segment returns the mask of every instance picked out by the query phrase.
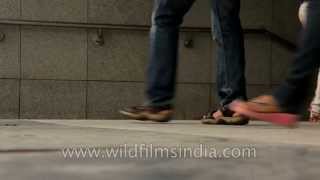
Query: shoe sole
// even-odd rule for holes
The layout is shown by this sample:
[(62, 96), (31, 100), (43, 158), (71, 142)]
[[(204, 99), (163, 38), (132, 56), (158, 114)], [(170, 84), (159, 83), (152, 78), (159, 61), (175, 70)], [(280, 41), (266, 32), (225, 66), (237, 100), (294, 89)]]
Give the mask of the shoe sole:
[(247, 125), (249, 124), (249, 120), (248, 118), (240, 117), (221, 117), (221, 118), (225, 123), (225, 125), (236, 125), (240, 126), (243, 125)]
[(168, 122), (172, 120), (172, 111), (162, 111), (160, 115), (158, 114), (142, 113), (138, 114), (132, 113), (126, 111), (121, 110), (119, 113), (128, 117), (131, 119), (142, 121), (146, 121), (161, 122)]
[(222, 125), (223, 123), (220, 119), (216, 120), (218, 119), (202, 119), (201, 122), (202, 124), (209, 125)]
[(238, 117), (240, 118), (236, 117), (221, 117), (221, 118), (214, 120), (216, 119), (202, 119), (202, 124), (211, 125), (232, 125), (237, 126), (248, 125), (249, 123), (249, 119), (245, 119)]

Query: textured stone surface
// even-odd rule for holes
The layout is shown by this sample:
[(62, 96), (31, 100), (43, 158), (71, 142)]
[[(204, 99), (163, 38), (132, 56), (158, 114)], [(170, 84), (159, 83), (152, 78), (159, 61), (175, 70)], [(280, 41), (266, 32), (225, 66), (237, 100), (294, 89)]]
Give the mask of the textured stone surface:
[(0, 18), (16, 19), (20, 17), (20, 0), (1, 0), (0, 3)]
[[(124, 180), (162, 180), (164, 176), (168, 180), (192, 180), (223, 179), (227, 180), (238, 179), (255, 179), (266, 180), (270, 179), (279, 180), (305, 179), (312, 180), (317, 180), (319, 174), (318, 169), (314, 166), (319, 166), (318, 160), (313, 160), (314, 156), (319, 156), (319, 149), (311, 150), (304, 148), (294, 148), (290, 147), (284, 148), (275, 148), (271, 146), (261, 148), (265, 148), (268, 150), (262, 150), (263, 157), (255, 159), (221, 159), (217, 160), (207, 159), (198, 160), (198, 159), (177, 160), (173, 159), (161, 159), (156, 161), (130, 160), (102, 160), (98, 159), (80, 160), (64, 160), (59, 153), (37, 153), (23, 155), (17, 154), (2, 155), (0, 160), (2, 169), (1, 176), (13, 180), (19, 180), (22, 178), (26, 180), (42, 180), (44, 176), (48, 180), (64, 179), (75, 180), (85, 180), (93, 178), (97, 180), (104, 180), (109, 177)], [(27, 165), (33, 162), (38, 162), (30, 167)], [(20, 173), (16, 173), (13, 169), (18, 169)]]
[[(180, 50), (179, 57), (178, 81), (181, 82), (207, 83), (209, 83), (216, 80), (215, 76), (216, 74), (214, 62), (215, 62), (214, 54), (215, 52), (212, 43), (212, 39), (210, 34), (204, 33), (195, 34), (189, 33), (182, 33), (180, 40)], [(184, 42), (192, 39), (193, 43), (193, 47), (189, 48), (185, 47)]]
[(88, 22), (98, 23), (117, 24), (145, 25), (150, 24), (151, 22), (151, 14), (153, 3), (153, 1), (147, 0), (129, 0), (131, 1), (125, 0), (88, 0)]
[(247, 28), (256, 28), (267, 27), (265, 28), (271, 27), (272, 23), (272, 8), (273, 0), (264, 1), (258, 0), (241, 0), (241, 15), (242, 25)]
[(19, 110), (19, 81), (17, 80), (11, 80), (5, 79), (7, 80), (2, 79), (1, 81), (0, 79), (0, 119), (12, 118), (13, 119), (18, 118)]
[(271, 87), (273, 86), (261, 85), (248, 85), (247, 88), (247, 92), (249, 100), (250, 98), (254, 98), (258, 96), (266, 94), (270, 94), (271, 93), (273, 88)]
[(87, 40), (86, 31), (82, 29), (80, 30), (76, 29), (31, 27), (24, 27), (21, 33), (22, 35), (21, 46), (22, 78), (45, 79), (58, 79), (81, 80), (86, 80), (87, 58)]
[(22, 18), (25, 19), (31, 20), (54, 21), (58, 21), (79, 22), (86, 22), (87, 16), (87, 1), (85, 0), (22, 0)]
[[(160, 123), (140, 122), (129, 120), (94, 120), (90, 121), (84, 120), (71, 121), (67, 120), (33, 120), (25, 122), (23, 119), (20, 124), (29, 124), (29, 128), (34, 129), (38, 129), (38, 133), (48, 133), (49, 137), (53, 135), (57, 141), (53, 142), (49, 142), (45, 139), (29, 138), (21, 134), (33, 134), (37, 137), (41, 137), (36, 132), (24, 129), (18, 125), (15, 129), (20, 129), (21, 131), (5, 131), (9, 132), (0, 138), (4, 142), (0, 145), (4, 145), (11, 149), (27, 147), (31, 149), (37, 149), (41, 146), (47, 148), (73, 146), (83, 146), (83, 144), (87, 144), (91, 146), (97, 147), (97, 143), (105, 143), (112, 145), (119, 143), (149, 143), (156, 142), (160, 145), (176, 146), (179, 143), (187, 145), (194, 144), (193, 140), (198, 143), (209, 143), (213, 141), (217, 143), (226, 143), (232, 146), (238, 144), (246, 144), (242, 141), (246, 141), (252, 144), (262, 143), (267, 145), (279, 145), (281, 146), (292, 145), (296, 147), (301, 146), (307, 146), (320, 147), (320, 143), (318, 139), (319, 130), (320, 126), (307, 122), (300, 122), (299, 128), (289, 129), (285, 127), (276, 126), (267, 122), (253, 121), (247, 126), (209, 126), (203, 125), (197, 120), (174, 121), (162, 124)], [(129, 132), (135, 132), (141, 135), (135, 136), (112, 136), (103, 135), (99, 136), (81, 132), (86, 130), (90, 130), (105, 134), (111, 133), (117, 130)], [(140, 133), (153, 134), (162, 134), (164, 137), (146, 135), (144, 136)], [(4, 141), (8, 138), (15, 138), (19, 139), (19, 143), (12, 141)], [(68, 131), (61, 126), (73, 128), (77, 131)], [(62, 133), (56, 133), (53, 131), (47, 131), (51, 128)], [(35, 124), (40, 122), (44, 124), (40, 124), (41, 128)], [(70, 132), (70, 135), (66, 136), (62, 134)], [(13, 135), (20, 134), (20, 139)], [(8, 124), (11, 120), (3, 122)], [(200, 137), (204, 137), (203, 141), (200, 140)], [(0, 126), (1, 130), (6, 128)], [(184, 136), (189, 136), (184, 140)], [(97, 137), (94, 139), (91, 137)]]
[(148, 33), (123, 31), (125, 32), (113, 31), (104, 31), (104, 38), (105, 44), (101, 46), (96, 45), (92, 40), (97, 36), (95, 31), (90, 31), (89, 38), (88, 65), (88, 75), (90, 80), (101, 80), (124, 81), (143, 81), (145, 78), (145, 71), (147, 63), (148, 51), (148, 43), (149, 45)]
[(20, 34), (19, 30), (20, 30), (18, 26), (8, 26), (0, 25), (0, 33), (4, 33), (5, 37), (1, 42), (0, 40), (0, 77), (3, 78), (19, 78), (20, 74), (20, 60), (19, 62), (20, 54)]
[(176, 108), (176, 118), (179, 119), (198, 119), (205, 113), (210, 109), (210, 102), (213, 100), (211, 96), (210, 89), (210, 85), (202, 84), (179, 84), (177, 87)]
[(124, 117), (119, 114), (119, 110), (126, 107), (131, 106), (141, 105), (144, 101), (144, 83), (118, 83), (96, 82), (89, 82), (88, 87), (88, 105), (87, 109), (88, 115), (87, 115), (89, 119), (105, 119), (112, 118), (119, 119)]
[(252, 35), (253, 36), (246, 36), (245, 45), (246, 43), (246, 71), (247, 83), (252, 84), (270, 84), (271, 72), (271, 43), (270, 39), (264, 37)]
[(74, 119), (80, 119), (85, 118), (86, 95), (86, 91), (85, 82), (73, 81), (56, 81), (34, 80), (22, 80), (21, 95), (21, 118), (38, 118), (53, 119), (57, 118)]
[[(96, 36), (96, 32), (91, 30), (89, 37), (90, 44), (89, 45), (89, 57), (88, 61), (89, 65), (89, 80), (96, 80), (129, 81), (144, 81), (146, 70), (148, 63), (149, 50), (148, 49), (149, 39), (147, 33), (133, 32), (105, 31), (104, 36), (105, 44), (102, 46), (97, 46), (93, 40)], [(212, 66), (213, 62), (213, 49), (211, 45), (211, 38), (209, 34), (198, 34), (194, 35), (189, 33), (182, 33), (180, 41), (180, 45), (178, 79), (179, 82), (210, 82), (215, 79), (215, 68)], [(193, 40), (194, 47), (190, 48), (184, 47), (184, 42), (189, 39)]]
[(271, 67), (272, 75), (272, 83), (274, 84), (278, 84), (282, 82), (286, 77), (288, 73), (289, 69), (290, 66), (294, 59), (294, 54), (295, 53), (291, 52), (280, 45), (276, 43), (273, 43), (272, 48), (272, 69)]
[[(91, 22), (97, 23), (120, 24), (151, 25), (151, 16), (153, 8), (153, 1), (137, 0), (132, 0), (128, 1), (124, 0), (89, 0), (88, 21)], [(209, 1), (196, 1), (190, 12), (186, 16), (184, 26), (193, 26), (210, 27), (210, 5)]]
[(210, 1), (204, 0), (206, 1), (201, 0), (197, 0), (194, 4), (190, 11), (186, 14), (185, 19), (183, 26), (200, 27), (211, 27), (211, 15), (210, 11), (211, 9), (211, 5)]
[[(150, 123), (144, 123), (133, 121), (38, 121), (26, 121), (20, 120), (18, 121), (0, 121), (1, 142), (0, 149), (0, 176), (5, 179), (12, 180), (41, 180), (45, 179), (50, 180), (63, 179), (78, 180), (96, 179), (103, 180), (110, 178), (124, 180), (160, 180), (164, 179), (175, 180), (235, 179), (284, 180), (300, 179), (317, 180), (319, 176), (319, 158), (320, 152), (319, 139), (319, 126), (303, 124), (297, 129), (288, 129), (254, 121), (250, 125), (241, 127), (227, 126), (208, 126), (202, 125), (197, 121), (177, 121), (166, 124)], [(116, 158), (91, 157), (87, 154), (86, 158), (79, 157), (65, 158), (61, 148), (83, 147), (84, 152), (87, 147), (100, 147), (94, 149), (103, 154), (112, 150), (117, 151), (123, 150), (125, 145), (132, 147), (136, 145), (138, 150), (132, 150), (138, 155), (126, 155)], [(195, 152), (198, 157), (200, 144), (213, 154), (222, 155), (223, 151), (235, 150), (234, 157), (241, 150), (244, 154), (245, 149), (250, 149), (250, 158), (247, 151), (245, 157), (201, 158), (185, 156), (180, 152), (175, 158), (173, 153), (169, 152), (170, 157), (166, 157), (166, 149), (172, 150), (184, 147), (188, 151)], [(151, 147), (164, 149), (162, 157), (159, 152), (157, 157), (151, 157), (141, 152), (140, 147)], [(14, 124), (17, 126), (2, 126), (5, 124)]]
[(298, 1), (286, 0), (281, 0), (283, 1), (278, 1), (275, 3), (273, 3), (273, 21), (272, 28), (271, 30), (279, 35), (284, 38), (293, 42), (296, 42), (298, 31), (299, 33), (300, 24), (298, 18)]
[[(126, 1), (124, 0), (87, 0), (71, 0), (67, 1), (63, 0), (30, 0), (28, 1), (22, 1), (22, 18), (25, 19), (35, 20), (54, 21), (81, 22), (86, 22), (88, 17), (88, 22), (95, 23), (121, 24), (144, 25), (151, 25), (151, 17), (153, 6), (153, 1), (137, 0)], [(241, 17), (245, 26), (252, 27), (271, 27), (271, 12), (272, 1), (261, 2), (256, 0), (244, 0), (242, 2)], [(211, 21), (210, 19), (211, 1), (196, 1), (191, 10), (186, 16), (184, 26), (210, 27)], [(19, 0), (11, 1), (5, 0), (2, 5), (4, 14), (2, 13), (4, 17), (11, 17), (15, 18), (19, 17)]]

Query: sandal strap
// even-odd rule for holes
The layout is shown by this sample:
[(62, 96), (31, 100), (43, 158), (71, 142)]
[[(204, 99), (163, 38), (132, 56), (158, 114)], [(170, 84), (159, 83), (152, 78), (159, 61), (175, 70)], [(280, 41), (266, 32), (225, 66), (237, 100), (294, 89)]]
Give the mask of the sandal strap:
[(222, 112), (223, 116), (228, 117), (232, 117), (233, 116), (235, 112), (231, 110), (230, 109), (225, 107), (221, 107), (219, 110)]
[(202, 119), (215, 119), (213, 116), (214, 113), (218, 111), (220, 111), (221, 112), (223, 116), (228, 117), (232, 117), (235, 112), (230, 110), (231, 109), (229, 109), (225, 107), (221, 107), (216, 110), (213, 110), (204, 115), (203, 115)]

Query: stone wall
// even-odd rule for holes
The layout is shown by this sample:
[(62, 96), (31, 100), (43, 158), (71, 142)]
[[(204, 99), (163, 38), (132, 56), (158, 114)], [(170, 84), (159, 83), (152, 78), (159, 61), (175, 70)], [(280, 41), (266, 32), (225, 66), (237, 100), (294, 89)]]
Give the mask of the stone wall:
[[(148, 57), (148, 32), (142, 32), (126, 30), (103, 30), (105, 43), (102, 47), (95, 43), (96, 29), (31, 26), (27, 25), (0, 25), (0, 32), (5, 33), (5, 39), (0, 42), (0, 118), (43, 118), (116, 119), (121, 118), (118, 113), (118, 109), (124, 106), (140, 104), (144, 98), (144, 75)], [(149, 25), (153, 1), (149, 0), (0, 0), (0, 19), (98, 24)], [(180, 57), (177, 99), (176, 119), (189, 119), (197, 117), (217, 104), (216, 89), (215, 42), (211, 40), (210, 33), (183, 32), (181, 36)], [(271, 41), (268, 37), (257, 35), (247, 35), (245, 41), (246, 45), (248, 92), (250, 97), (270, 90), (282, 81), (293, 54), (278, 44)], [(296, 6), (295, 2), (290, 0), (242, 0), (242, 17), (244, 28), (267, 28), (290, 40), (294, 41), (298, 28), (295, 14)], [(184, 26), (199, 27), (210, 27), (210, 4), (208, 0), (197, 0), (191, 12), (187, 15)], [(190, 38), (194, 40), (194, 48), (187, 48), (183, 46), (184, 40)]]

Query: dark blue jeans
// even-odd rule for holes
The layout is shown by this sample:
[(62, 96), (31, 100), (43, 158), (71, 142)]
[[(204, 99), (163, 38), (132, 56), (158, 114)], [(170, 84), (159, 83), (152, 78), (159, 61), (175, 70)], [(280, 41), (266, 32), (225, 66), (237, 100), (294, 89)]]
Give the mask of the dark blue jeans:
[(300, 107), (307, 97), (308, 96), (308, 92), (312, 87), (312, 83), (314, 72), (317, 71), (320, 65), (320, 0), (307, 0), (309, 1), (306, 25), (302, 33), (302, 37), (300, 43), (300, 48), (295, 59), (293, 63), (289, 74), (286, 80), (273, 94), (276, 99), (279, 103), (282, 108), (282, 110), (287, 112), (298, 113)]
[[(176, 74), (178, 55), (179, 28), (183, 21), (184, 16), (192, 6), (195, 0), (154, 0), (154, 10), (152, 20), (152, 26), (150, 34), (151, 45), (150, 46), (150, 61), (148, 69), (147, 89), (148, 105), (153, 106), (173, 105), (174, 101), (175, 93)], [(243, 33), (239, 16), (240, 6), (240, 0), (212, 0), (212, 14), (213, 24), (212, 26), (214, 37), (217, 43), (217, 55), (218, 59), (217, 66), (218, 73), (217, 78), (218, 94), (221, 106), (224, 106), (236, 99), (246, 99), (244, 47)]]

